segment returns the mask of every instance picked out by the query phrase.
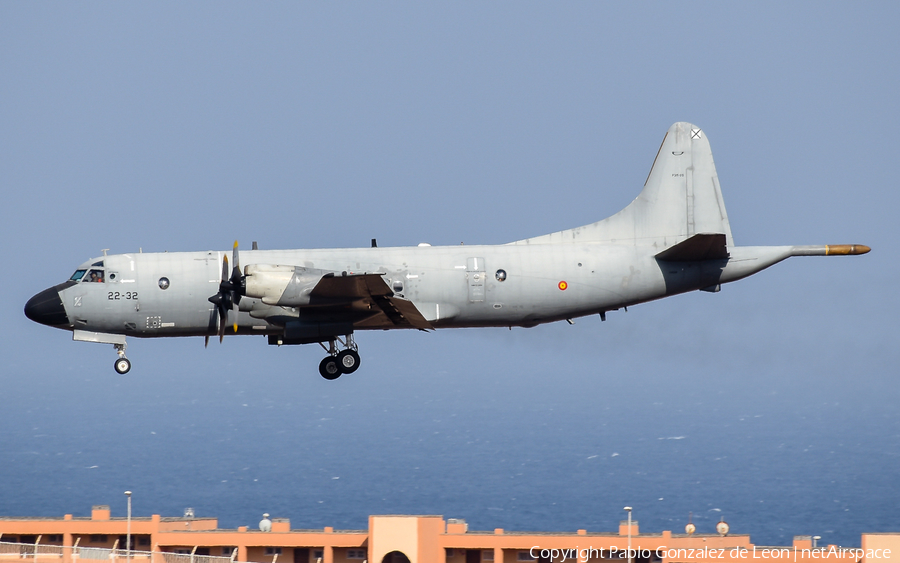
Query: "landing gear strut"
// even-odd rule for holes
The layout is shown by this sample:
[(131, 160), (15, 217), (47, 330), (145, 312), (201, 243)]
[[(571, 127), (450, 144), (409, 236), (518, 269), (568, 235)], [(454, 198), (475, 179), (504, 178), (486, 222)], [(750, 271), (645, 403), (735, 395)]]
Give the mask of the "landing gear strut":
[(129, 372), (131, 368), (131, 363), (125, 355), (125, 351), (126, 345), (124, 344), (114, 344), (118, 357), (114, 364), (114, 369), (118, 374), (123, 375)]
[[(349, 374), (355, 372), (358, 368), (360, 364), (360, 357), (357, 350), (357, 346), (351, 334), (345, 336), (346, 342), (342, 341), (338, 338), (331, 340), (327, 349), (322, 342), (320, 343), (329, 355), (324, 358), (320, 363), (319, 370), (322, 377), (328, 380), (335, 380), (343, 374)], [(337, 345), (339, 341), (345, 348), (338, 353)]]

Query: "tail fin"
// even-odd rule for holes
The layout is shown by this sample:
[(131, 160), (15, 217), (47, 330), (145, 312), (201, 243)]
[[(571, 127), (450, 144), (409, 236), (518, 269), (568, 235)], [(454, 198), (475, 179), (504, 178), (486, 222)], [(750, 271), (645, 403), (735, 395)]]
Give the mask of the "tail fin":
[(697, 234), (724, 234), (727, 246), (733, 246), (732, 236), (709, 144), (705, 134), (697, 126), (681, 121), (671, 126), (665, 136), (642, 191), (634, 201), (620, 212), (602, 221), (577, 228), (519, 241), (512, 244), (535, 244), (565, 242), (613, 242), (655, 247), (661, 250), (683, 241)]

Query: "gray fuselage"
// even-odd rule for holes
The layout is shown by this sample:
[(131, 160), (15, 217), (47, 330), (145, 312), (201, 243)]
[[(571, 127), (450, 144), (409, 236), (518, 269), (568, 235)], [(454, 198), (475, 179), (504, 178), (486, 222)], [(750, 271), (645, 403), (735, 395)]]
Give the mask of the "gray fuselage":
[[(719, 283), (719, 268), (702, 276), (703, 264), (679, 263), (668, 276), (648, 250), (632, 246), (588, 243), (578, 244), (373, 248), (269, 251), (240, 251), (242, 263), (287, 264), (336, 272), (381, 274), (397, 296), (410, 300), (434, 327), (530, 326), (607, 311)], [(69, 321), (67, 328), (142, 337), (165, 336), (200, 336), (216, 334), (215, 307), (207, 299), (217, 293), (224, 251), (180, 253), (140, 253), (105, 256), (88, 262), (78, 270), (91, 270), (91, 264), (103, 262), (103, 282), (92, 282), (85, 278), (59, 292)], [(280, 333), (282, 327), (249, 315), (257, 299), (243, 298), (237, 321), (240, 333)], [(163, 290), (159, 281), (164, 278), (169, 282)]]

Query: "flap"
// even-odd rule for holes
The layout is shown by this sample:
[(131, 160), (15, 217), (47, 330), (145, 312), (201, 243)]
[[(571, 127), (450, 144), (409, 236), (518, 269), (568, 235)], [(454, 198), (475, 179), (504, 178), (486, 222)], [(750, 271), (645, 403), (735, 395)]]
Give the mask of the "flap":
[(396, 297), (379, 297), (373, 296), (375, 303), (390, 320), (397, 326), (407, 326), (423, 330), (433, 329), (431, 323), (425, 319), (421, 313), (411, 301)]
[[(340, 276), (329, 274), (322, 277), (310, 294), (311, 304), (322, 305), (328, 302), (339, 303), (348, 303), (356, 301), (368, 302), (383, 314), (359, 323), (359, 326), (371, 327), (389, 325), (422, 329), (433, 329), (432, 325), (428, 322), (411, 301), (394, 296), (393, 290), (389, 287), (380, 274), (352, 274)], [(383, 322), (384, 317), (388, 319), (388, 323)]]

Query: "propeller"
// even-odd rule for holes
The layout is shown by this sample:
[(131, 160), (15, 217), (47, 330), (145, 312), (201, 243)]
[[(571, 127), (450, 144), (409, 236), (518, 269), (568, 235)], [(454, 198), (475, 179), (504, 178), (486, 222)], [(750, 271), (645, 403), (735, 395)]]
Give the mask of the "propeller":
[[(216, 305), (218, 320), (218, 333), (220, 344), (223, 340), (229, 310), (233, 310), (233, 327), (235, 334), (238, 328), (237, 321), (238, 306), (244, 291), (244, 277), (241, 273), (239, 261), (238, 241), (235, 241), (233, 248), (233, 261), (234, 265), (229, 277), (229, 265), (227, 256), (223, 257), (222, 273), (218, 293), (207, 300)], [(205, 343), (208, 344), (208, 336)]]

